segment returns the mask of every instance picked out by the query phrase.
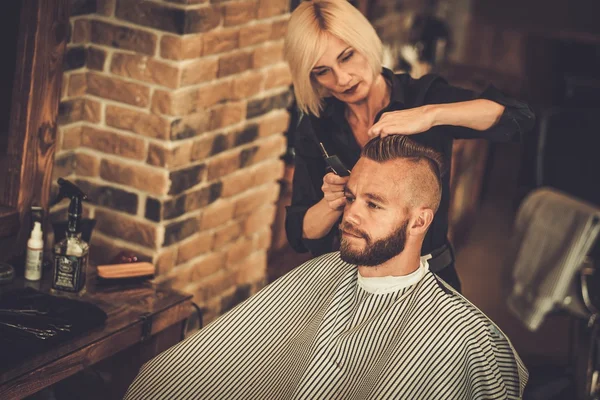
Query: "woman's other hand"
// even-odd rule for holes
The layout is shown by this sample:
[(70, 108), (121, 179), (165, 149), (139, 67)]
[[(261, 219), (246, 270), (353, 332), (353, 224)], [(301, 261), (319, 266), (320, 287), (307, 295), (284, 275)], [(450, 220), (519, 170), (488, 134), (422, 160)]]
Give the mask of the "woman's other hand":
[(410, 109), (388, 112), (384, 113), (378, 122), (371, 127), (368, 132), (369, 138), (373, 138), (379, 136), (384, 137), (390, 135), (411, 135), (425, 132), (434, 126), (434, 108), (428, 105)]
[(322, 190), (324, 194), (324, 198), (331, 209), (338, 211), (342, 209), (345, 205), (346, 201), (345, 200), (344, 190), (350, 176), (342, 177), (330, 172), (324, 176), (323, 181)]

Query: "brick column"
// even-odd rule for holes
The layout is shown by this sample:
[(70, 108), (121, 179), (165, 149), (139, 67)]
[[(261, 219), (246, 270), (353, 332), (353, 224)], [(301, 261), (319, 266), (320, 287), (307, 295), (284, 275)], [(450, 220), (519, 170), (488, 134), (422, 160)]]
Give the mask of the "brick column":
[[(60, 107), (54, 182), (60, 176), (72, 179), (88, 193), (92, 201), (84, 207), (89, 216), (98, 219), (92, 240), (91, 258), (98, 263), (108, 262), (120, 250), (130, 251), (157, 264), (159, 282), (168, 282), (194, 295), (194, 300), (204, 308), (210, 320), (260, 288), (266, 277), (266, 254), (271, 242), (271, 230), (283, 167), (280, 157), (285, 152), (291, 77), (283, 58), (283, 39), (289, 15), (289, 0), (200, 1), (196, 0), (77, 0), (72, 3), (71, 38), (68, 47), (62, 101)], [(67, 203), (63, 202), (53, 208), (54, 219), (64, 218)]]

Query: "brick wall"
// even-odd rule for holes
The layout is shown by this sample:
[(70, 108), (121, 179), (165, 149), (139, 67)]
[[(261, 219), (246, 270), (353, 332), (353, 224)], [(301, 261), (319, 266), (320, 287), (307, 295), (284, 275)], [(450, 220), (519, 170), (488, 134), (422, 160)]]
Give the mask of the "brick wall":
[[(271, 228), (284, 167), (280, 157), (285, 152), (291, 77), (283, 58), (283, 39), (289, 14), (289, 0), (72, 0), (71, 35), (66, 57), (54, 174), (74, 180), (92, 198), (85, 208), (87, 216), (98, 219), (92, 240), (91, 258), (97, 263), (105, 263), (123, 249), (155, 263), (158, 271), (157, 282), (168, 282), (194, 295), (194, 300), (205, 309), (205, 318), (209, 321), (264, 285), (267, 251), (271, 242)], [(66, 201), (52, 208), (53, 220), (64, 218)]]

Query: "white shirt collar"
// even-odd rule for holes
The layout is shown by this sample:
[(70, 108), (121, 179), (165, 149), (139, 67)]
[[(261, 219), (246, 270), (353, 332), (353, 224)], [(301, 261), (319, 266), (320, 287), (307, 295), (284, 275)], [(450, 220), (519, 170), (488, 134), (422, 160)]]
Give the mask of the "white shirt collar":
[(357, 271), (358, 280), (357, 282), (359, 286), (368, 293), (377, 294), (385, 294), (397, 291), (415, 284), (420, 281), (429, 269), (429, 266), (427, 261), (432, 255), (421, 256), (419, 267), (413, 272), (407, 275), (399, 276), (369, 277), (364, 277)]

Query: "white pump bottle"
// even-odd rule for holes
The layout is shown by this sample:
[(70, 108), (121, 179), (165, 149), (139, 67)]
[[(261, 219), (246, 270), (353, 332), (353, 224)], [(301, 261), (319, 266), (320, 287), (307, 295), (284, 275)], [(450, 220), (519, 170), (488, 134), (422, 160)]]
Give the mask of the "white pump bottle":
[(43, 233), (41, 227), (41, 223), (36, 221), (33, 229), (31, 233), (31, 236), (27, 243), (27, 250), (25, 270), (25, 279), (32, 281), (37, 281), (41, 279), (42, 270), (43, 248)]

